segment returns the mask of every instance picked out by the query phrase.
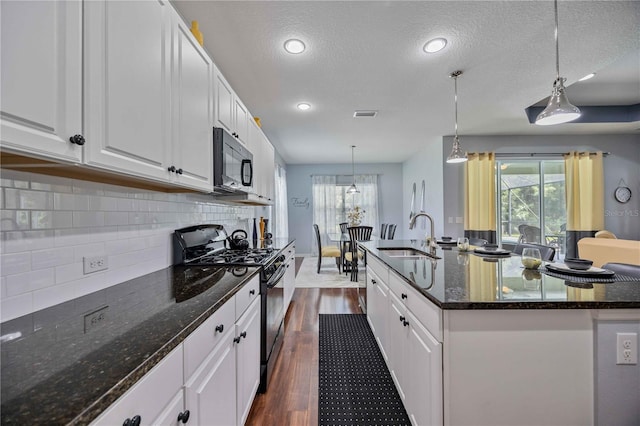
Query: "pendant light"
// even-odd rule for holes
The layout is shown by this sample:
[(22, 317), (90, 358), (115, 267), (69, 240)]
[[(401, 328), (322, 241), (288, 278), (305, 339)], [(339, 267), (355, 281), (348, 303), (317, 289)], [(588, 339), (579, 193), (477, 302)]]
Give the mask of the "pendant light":
[(446, 161), (448, 163), (458, 163), (467, 161), (467, 157), (465, 153), (462, 152), (458, 136), (458, 123), (457, 100), (457, 79), (463, 72), (458, 70), (450, 74), (450, 77), (454, 79), (454, 89), (455, 119), (455, 133), (452, 150)]
[(580, 109), (570, 103), (566, 95), (564, 85), (566, 78), (560, 77), (559, 64), (558, 20), (558, 11), (557, 0), (554, 0), (555, 20), (555, 33), (556, 55), (556, 79), (553, 83), (552, 93), (547, 106), (537, 117), (535, 124), (540, 125), (554, 125), (572, 121), (581, 116)]
[(354, 159), (354, 151), (355, 145), (351, 145), (352, 151), (352, 185), (348, 188), (346, 192), (350, 194), (360, 193), (359, 189), (357, 188), (355, 184)]

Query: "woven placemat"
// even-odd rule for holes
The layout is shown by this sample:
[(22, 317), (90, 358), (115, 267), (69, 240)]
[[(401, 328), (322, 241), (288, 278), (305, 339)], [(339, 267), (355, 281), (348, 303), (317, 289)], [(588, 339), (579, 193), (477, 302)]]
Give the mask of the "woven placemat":
[(640, 282), (640, 278), (636, 277), (627, 276), (619, 274), (612, 276), (607, 277), (579, 276), (557, 273), (557, 272), (548, 270), (545, 266), (539, 270), (549, 276), (557, 278), (574, 282), (583, 283), (604, 283), (627, 282)]

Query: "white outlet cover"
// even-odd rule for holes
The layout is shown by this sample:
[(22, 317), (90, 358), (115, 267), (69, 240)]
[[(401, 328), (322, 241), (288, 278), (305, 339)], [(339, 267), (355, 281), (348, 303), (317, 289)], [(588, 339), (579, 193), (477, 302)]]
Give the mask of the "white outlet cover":
[(637, 333), (616, 333), (616, 357), (617, 359), (616, 364), (634, 365), (637, 364), (638, 352), (638, 337)]

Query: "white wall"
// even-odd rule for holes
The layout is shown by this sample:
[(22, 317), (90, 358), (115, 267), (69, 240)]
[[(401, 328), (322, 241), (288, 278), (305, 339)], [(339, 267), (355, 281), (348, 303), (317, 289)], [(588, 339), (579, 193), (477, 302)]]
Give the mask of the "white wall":
[[(269, 216), (271, 208), (236, 207), (215, 203), (210, 196), (195, 194), (170, 194), (83, 181), (7, 170), (1, 171), (0, 203), (1, 213), (0, 238), (0, 318), (2, 322), (168, 267), (172, 262), (171, 234), (174, 230), (186, 226), (204, 223), (222, 224), (229, 230), (240, 228), (248, 229), (249, 219), (257, 215)], [(109, 270), (83, 275), (83, 256), (107, 255)]]
[[(289, 225), (290, 238), (296, 239), (296, 252), (302, 255), (310, 254), (315, 243), (313, 235), (313, 215), (311, 175), (351, 175), (351, 164), (325, 164), (295, 165), (289, 164), (287, 168), (287, 182)], [(402, 238), (401, 226), (402, 222), (402, 165), (398, 163), (386, 163), (382, 164), (355, 164), (356, 174), (379, 174), (379, 223), (398, 223), (395, 239)], [(303, 204), (304, 200), (308, 200), (308, 204)]]
[(430, 232), (428, 220), (419, 218), (413, 230), (409, 230), (409, 221), (413, 183), (416, 183), (415, 212), (419, 212), (421, 208), (421, 182), (425, 179), (425, 212), (433, 217), (436, 237), (442, 236), (444, 227), (443, 204), (444, 193), (443, 188), (443, 170), (445, 166), (441, 159), (443, 154), (441, 138), (425, 141), (425, 147), (403, 163), (403, 183), (402, 188), (403, 194), (402, 235), (408, 239), (424, 239), (427, 233)]

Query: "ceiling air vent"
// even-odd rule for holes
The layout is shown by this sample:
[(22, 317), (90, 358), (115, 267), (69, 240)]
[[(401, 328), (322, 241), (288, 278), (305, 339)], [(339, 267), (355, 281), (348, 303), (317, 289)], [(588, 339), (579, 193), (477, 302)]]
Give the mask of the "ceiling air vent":
[(378, 111), (372, 110), (356, 110), (354, 113), (353, 117), (357, 118), (358, 117), (374, 117), (376, 116)]

